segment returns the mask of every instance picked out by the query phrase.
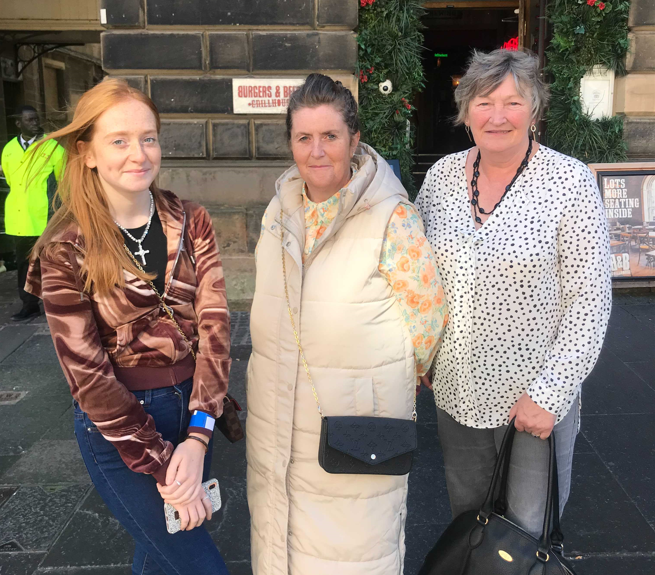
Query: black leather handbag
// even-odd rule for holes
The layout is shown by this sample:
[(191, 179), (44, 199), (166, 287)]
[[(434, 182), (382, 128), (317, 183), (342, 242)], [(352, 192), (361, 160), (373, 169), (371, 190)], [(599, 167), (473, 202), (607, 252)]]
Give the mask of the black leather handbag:
[[(516, 430), (512, 421), (504, 437), (489, 490), (481, 509), (464, 512), (453, 520), (426, 558), (418, 575), (576, 575), (573, 567), (563, 556), (563, 537), (559, 522), (559, 497), (555, 441), (552, 432), (549, 438), (550, 455), (547, 500), (541, 537), (537, 539), (503, 516), (507, 509), (507, 481), (511, 451)], [(497, 499), (494, 504), (494, 496), (501, 476)]]
[[(284, 246), (284, 234), (281, 232), (282, 254), (282, 261), (285, 295), (291, 324), (302, 362), (311, 386), (321, 419), (321, 428), (318, 458), (319, 465), (327, 472), (333, 474), (356, 474), (405, 475), (412, 469), (413, 453), (417, 447), (416, 410), (416, 399), (411, 420), (363, 416), (324, 416), (319, 400), (304, 354), (291, 309), (288, 290)], [(280, 222), (284, 219), (281, 211)]]

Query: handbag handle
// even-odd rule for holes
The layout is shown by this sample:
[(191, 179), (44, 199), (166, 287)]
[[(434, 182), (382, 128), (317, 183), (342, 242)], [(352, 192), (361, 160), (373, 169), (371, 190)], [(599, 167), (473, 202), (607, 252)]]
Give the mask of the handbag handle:
[[(560, 527), (559, 494), (556, 441), (554, 430), (552, 434), (555, 451), (555, 456), (553, 460), (553, 505), (552, 528), (550, 532), (551, 538), (551, 545), (560, 555), (563, 551), (563, 546), (564, 536)], [(504, 458), (502, 472), (500, 478), (500, 487), (499, 492), (494, 504), (494, 513), (504, 516), (508, 508), (507, 489), (510, 464), (512, 447), (515, 435), (509, 438)]]
[[(552, 543), (561, 548), (563, 537), (559, 525), (559, 503), (558, 498), (559, 494), (557, 470), (555, 440), (552, 432), (548, 437), (549, 449), (548, 486), (542, 533), (540, 539), (537, 557), (542, 563), (548, 560), (548, 553), (551, 548)], [(494, 497), (499, 479), (501, 482), (498, 503), (506, 505), (506, 499), (507, 479), (514, 438), (516, 431), (514, 418), (510, 423), (503, 439), (490, 486), (487, 495), (478, 515), (478, 520), (481, 525), (486, 525), (494, 507)], [(556, 514), (556, 520), (552, 519)], [(505, 473), (500, 472), (505, 469)]]
[[(280, 213), (280, 232), (281, 246), (282, 266), (285, 294), (288, 312), (292, 328), (297, 345), (303, 365), (312, 388), (313, 395), (316, 402), (319, 413), (322, 419), (324, 416), (315, 386), (308, 367), (293, 316), (290, 303), (287, 279), (286, 262), (284, 246), (284, 228), (283, 224), (284, 216), (283, 208), (281, 206)], [(412, 420), (416, 422), (417, 418), (416, 403), (416, 397), (414, 397), (414, 404), (412, 416)]]

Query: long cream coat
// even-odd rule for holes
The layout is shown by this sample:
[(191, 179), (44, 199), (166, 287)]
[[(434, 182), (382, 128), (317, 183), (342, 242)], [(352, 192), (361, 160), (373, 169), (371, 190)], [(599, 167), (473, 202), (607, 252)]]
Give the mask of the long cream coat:
[[(341, 195), (338, 214), (302, 268), (305, 227), (301, 180), (295, 166), (278, 179), (277, 194), (267, 209), (266, 226), (258, 247), (256, 288), (251, 317), (253, 351), (248, 368), (248, 410), (247, 429), (248, 497), (251, 519), (252, 564), (254, 575), (401, 575), (404, 556), (404, 528), (406, 517), (407, 476), (353, 475), (329, 475), (318, 464), (320, 417), (293, 335), (284, 294), (280, 232), (284, 230), (284, 245), (291, 306), (324, 415), (368, 415), (411, 419), (415, 380), (414, 350), (391, 287), (377, 269), (388, 220), (406, 193), (386, 162), (372, 148), (363, 145), (355, 157), (359, 171)], [(285, 215), (280, 223), (280, 205)]]

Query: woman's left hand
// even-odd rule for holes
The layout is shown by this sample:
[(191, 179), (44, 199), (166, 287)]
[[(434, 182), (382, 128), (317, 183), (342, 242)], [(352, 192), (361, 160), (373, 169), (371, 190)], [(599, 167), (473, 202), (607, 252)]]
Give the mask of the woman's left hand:
[[(188, 505), (200, 495), (202, 489), (201, 485), (204, 465), (205, 449), (199, 441), (187, 440), (179, 444), (173, 454), (166, 475), (166, 486), (156, 485), (164, 501), (173, 505)], [(198, 436), (207, 441), (206, 436)]]
[(556, 415), (549, 412), (542, 408), (534, 402), (526, 391), (519, 399), (510, 411), (509, 419), (516, 417), (515, 426), (517, 431), (530, 433), (534, 436), (544, 440), (550, 436), (556, 421)]
[(425, 374), (427, 375), (419, 376), (417, 380), (416, 390), (416, 394), (417, 396), (420, 392), (422, 388), (421, 386), (423, 385), (429, 389), (431, 390), (433, 389), (429, 374)]

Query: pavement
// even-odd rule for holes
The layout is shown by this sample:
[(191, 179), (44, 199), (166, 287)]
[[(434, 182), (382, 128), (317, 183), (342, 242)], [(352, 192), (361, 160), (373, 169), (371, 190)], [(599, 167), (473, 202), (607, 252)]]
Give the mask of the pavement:
[[(0, 274), (0, 575), (129, 575), (133, 548), (131, 538), (111, 515), (89, 481), (74, 437), (71, 398), (55, 354), (44, 316), (21, 325), (11, 324), (9, 317), (20, 307), (15, 294), (15, 271)], [(562, 520), (567, 555), (572, 558), (578, 575), (653, 575), (655, 571), (655, 293), (640, 295), (616, 295), (609, 330), (599, 362), (584, 386), (581, 432), (576, 441), (571, 495)], [(425, 389), (419, 396), (419, 445), (410, 479), (406, 538), (407, 548), (405, 574), (415, 575), (424, 557), (451, 519), (432, 397)], [(215, 440), (212, 476), (219, 478), (224, 507), (207, 526), (233, 575), (250, 574), (248, 509), (246, 499), (245, 441), (231, 444), (219, 432)], [(245, 406), (244, 379), (250, 347), (248, 312), (233, 312), (233, 367), (230, 379), (231, 393)]]

